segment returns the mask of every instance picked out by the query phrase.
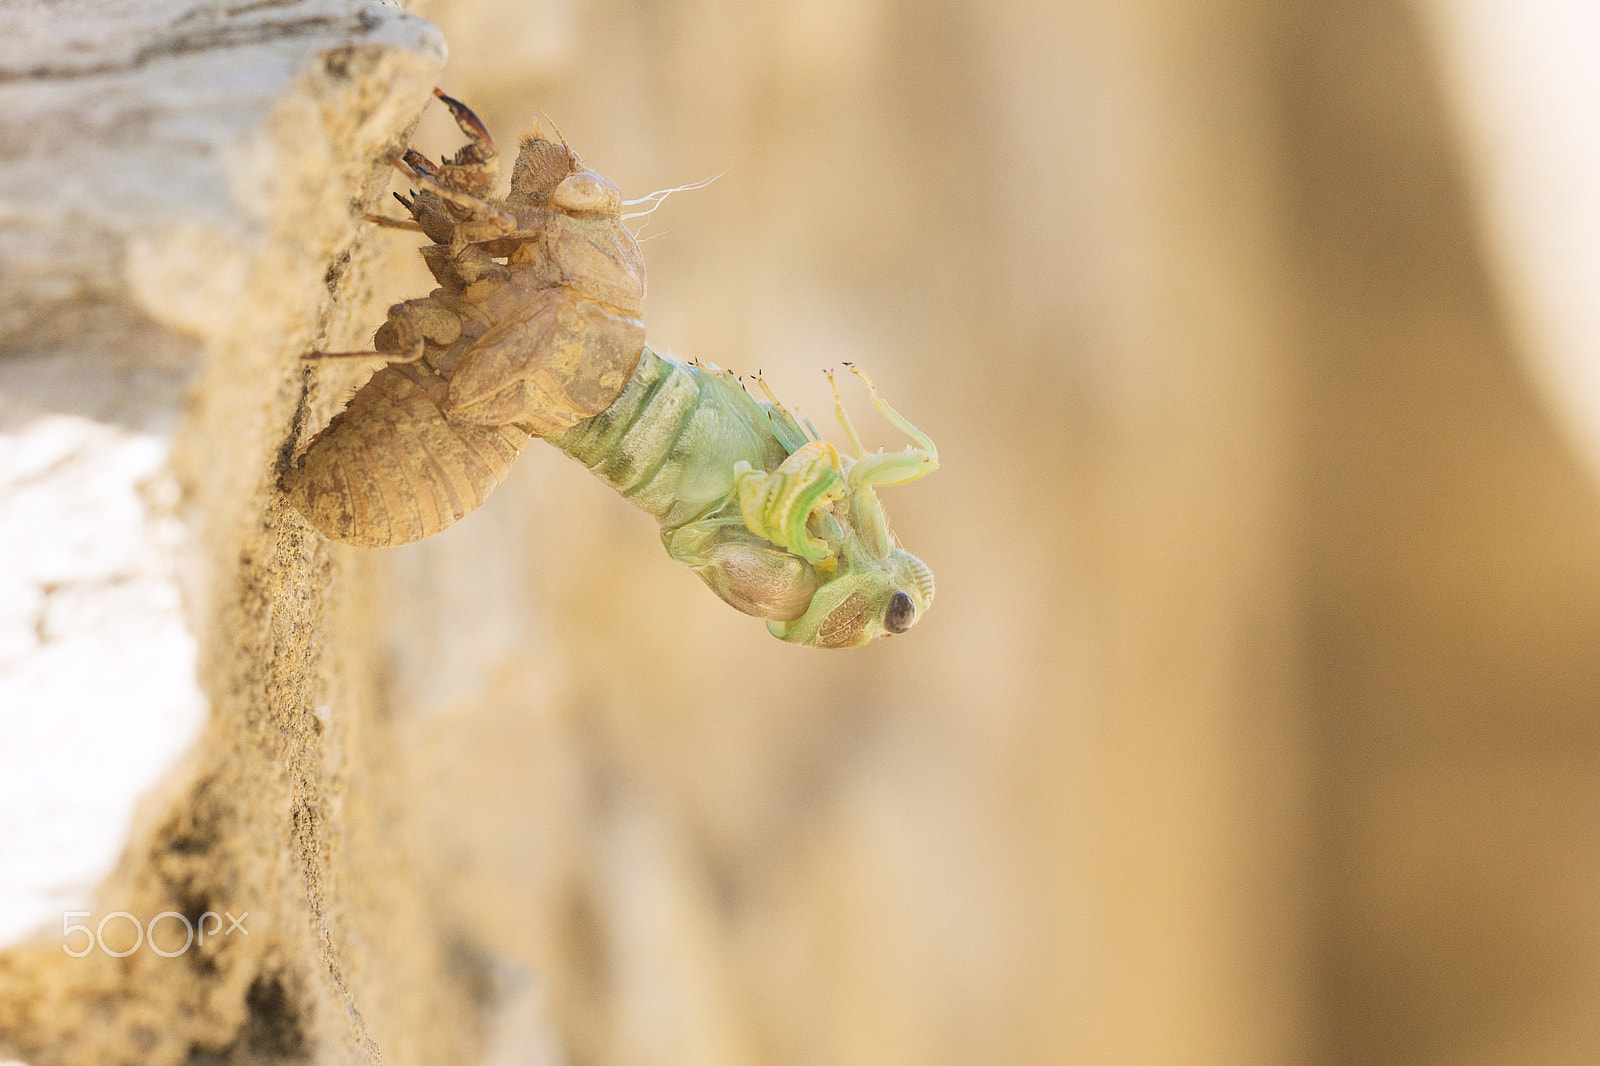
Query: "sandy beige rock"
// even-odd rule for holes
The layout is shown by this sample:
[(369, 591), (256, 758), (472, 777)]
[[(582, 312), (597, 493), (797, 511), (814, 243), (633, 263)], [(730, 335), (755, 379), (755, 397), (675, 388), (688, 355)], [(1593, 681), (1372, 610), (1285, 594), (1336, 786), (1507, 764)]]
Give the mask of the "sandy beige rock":
[[(48, 689), (46, 700), (5, 709), (74, 731), (76, 745), (6, 749), (8, 788), (23, 780), (78, 780), (62, 802), (94, 801), (104, 840), (55, 833), (34, 874), (35, 936), (0, 951), (0, 1048), (30, 1062), (377, 1061), (380, 1032), (390, 1061), (447, 1061), (465, 1055), (476, 1039), (467, 981), (409, 874), (404, 828), (409, 818), (375, 695), (365, 602), (339, 590), (344, 567), (282, 507), (274, 486), (298, 425), (322, 416), (344, 385), (336, 370), (314, 387), (297, 354), (322, 342), (360, 343), (374, 314), (370, 291), (340, 281), (371, 258), (358, 242), (358, 219), (389, 187), (385, 151), (403, 140), (438, 78), (445, 47), (437, 29), (393, 5), (346, 0), (272, 4), (9, 5), (0, 55), (0, 188), (6, 210), (0, 228), (0, 395), (10, 438), (36, 451), (48, 428), (74, 433), (61, 461), (0, 487), (10, 519), (31, 492), (48, 502), (71, 499), (72, 478), (96, 477), (123, 495), (85, 490), (79, 515), (63, 527), (49, 509), (28, 508), (53, 533), (7, 544), (8, 558), (24, 563), (17, 603), (42, 595), (38, 631), (5, 662), (8, 683), (78, 648), (77, 687)], [(100, 942), (80, 959), (63, 951), (62, 911), (83, 909)], [(158, 753), (92, 742), (112, 727), (169, 741)], [(228, 916), (205, 941), (181, 951), (184, 919), (208, 929), (207, 912)], [(25, 822), (44, 796), (20, 788), (2, 817)], [(171, 634), (173, 654), (140, 654), (130, 634)], [(113, 956), (165, 911), (158, 934), (125, 957)], [(22, 872), (10, 853), (0, 857), (7, 880)], [(126, 546), (108, 558), (100, 537)]]

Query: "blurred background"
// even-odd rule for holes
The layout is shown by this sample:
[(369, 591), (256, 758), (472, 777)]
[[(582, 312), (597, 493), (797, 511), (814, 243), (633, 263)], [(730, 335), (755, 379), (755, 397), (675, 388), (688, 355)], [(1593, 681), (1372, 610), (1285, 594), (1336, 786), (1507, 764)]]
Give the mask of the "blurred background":
[[(1599, 18), (1585, 0), (1200, 3), (1177, 0), (634, 0), (438, 0), (424, 8), (451, 42), (444, 88), (477, 109), (509, 155), (519, 130), (550, 125), (629, 197), (721, 174), (707, 189), (675, 195), (647, 226), (649, 340), (658, 350), (754, 372), (822, 423), (830, 402), (822, 370), (855, 361), (941, 449), (938, 476), (882, 494), (902, 541), (936, 572), (938, 603), (911, 634), (844, 654), (789, 648), (723, 605), (662, 553), (652, 523), (552, 449), (534, 445), (479, 516), (380, 561), (391, 636), (387, 704), (400, 722), (413, 781), (434, 803), (418, 842), (438, 904), (499, 981), (498, 1061), (598, 1063), (1526, 1064), (1600, 1062), (1600, 376)], [(454, 150), (459, 136), (434, 107), (417, 138), (429, 153)], [(416, 263), (383, 279), (398, 300), (431, 286)], [(852, 393), (869, 445), (901, 443)], [(379, 232), (404, 260), (415, 236)]]

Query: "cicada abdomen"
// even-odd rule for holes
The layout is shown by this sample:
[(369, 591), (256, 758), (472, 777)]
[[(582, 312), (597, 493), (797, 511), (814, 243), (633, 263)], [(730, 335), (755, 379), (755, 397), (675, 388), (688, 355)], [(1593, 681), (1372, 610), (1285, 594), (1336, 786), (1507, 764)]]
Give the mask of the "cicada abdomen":
[(424, 375), (405, 365), (383, 368), (358, 391), (348, 407), (318, 436), (296, 467), (282, 481), (291, 503), (318, 529), (333, 539), (365, 547), (394, 547), (437, 533), (480, 505), (505, 475), (530, 436), (527, 431), (512, 425), (486, 426), (448, 419), (435, 399), (444, 382), (436, 377), (433, 390), (418, 382)]

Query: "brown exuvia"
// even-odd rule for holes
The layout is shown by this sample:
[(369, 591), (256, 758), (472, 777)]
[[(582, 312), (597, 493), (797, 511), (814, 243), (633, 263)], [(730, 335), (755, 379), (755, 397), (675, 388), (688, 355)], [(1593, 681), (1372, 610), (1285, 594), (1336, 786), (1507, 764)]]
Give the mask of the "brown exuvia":
[(395, 162), (417, 188), (410, 198), (395, 196), (411, 214), (410, 221), (372, 217), (378, 223), (421, 232), (433, 241), (421, 254), (440, 286), (427, 296), (395, 304), (374, 338), (376, 353), (312, 353), (312, 358), (382, 355), (390, 360), (312, 442), (282, 481), (291, 502), (317, 529), (334, 539), (368, 548), (407, 544), (440, 531), (483, 502), (532, 435), (552, 437), (608, 407), (629, 381), (644, 347), (645, 270), (637, 244), (621, 220), (622, 198), (611, 180), (582, 167), (575, 152), (534, 132), (523, 137), (507, 197), (492, 198), (498, 170), (495, 145), (481, 122), (466, 106), (435, 90), (470, 142), (440, 166), (411, 149)]

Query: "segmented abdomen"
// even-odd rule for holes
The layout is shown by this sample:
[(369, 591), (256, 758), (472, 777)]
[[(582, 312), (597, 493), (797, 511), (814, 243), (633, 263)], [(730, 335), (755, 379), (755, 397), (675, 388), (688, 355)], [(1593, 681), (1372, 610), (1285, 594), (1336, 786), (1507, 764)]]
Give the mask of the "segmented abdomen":
[(734, 495), (733, 466), (742, 459), (761, 469), (773, 469), (789, 454), (769, 428), (767, 413), (731, 376), (662, 357), (646, 346), (626, 387), (606, 410), (549, 441), (583, 464), (632, 503), (655, 516), (668, 531), (728, 505)]
[(365, 547), (390, 547), (410, 543), (440, 531), (477, 507), (502, 479), (530, 435), (515, 426), (482, 426), (447, 419), (429, 392), (441, 393), (445, 382), (425, 371), (391, 366), (378, 371), (318, 437), (282, 483), (292, 503), (321, 532), (332, 539)]

